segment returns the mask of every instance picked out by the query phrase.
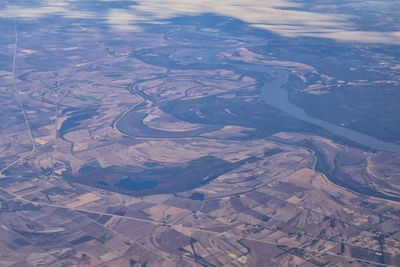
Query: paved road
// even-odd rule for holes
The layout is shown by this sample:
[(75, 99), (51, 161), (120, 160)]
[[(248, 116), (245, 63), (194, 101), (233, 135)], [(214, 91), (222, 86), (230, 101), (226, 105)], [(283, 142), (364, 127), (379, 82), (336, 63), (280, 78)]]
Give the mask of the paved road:
[(23, 115), (26, 126), (31, 140), (32, 146), (31, 151), (28, 152), (24, 155), (18, 159), (12, 162), (0, 170), (0, 176), (6, 170), (15, 165), (26, 158), (34, 152), (36, 148), (36, 144), (34, 138), (26, 113), (22, 100), (20, 96), (20, 92), (17, 86), (16, 85), (15, 77), (16, 63), (17, 54), (18, 42), (18, 32), (16, 22), (15, 25), (15, 29), (14, 27), (15, 33), (14, 54), (13, 53), (12, 75), (12, 82), (16, 99), (19, 103), (20, 108)]

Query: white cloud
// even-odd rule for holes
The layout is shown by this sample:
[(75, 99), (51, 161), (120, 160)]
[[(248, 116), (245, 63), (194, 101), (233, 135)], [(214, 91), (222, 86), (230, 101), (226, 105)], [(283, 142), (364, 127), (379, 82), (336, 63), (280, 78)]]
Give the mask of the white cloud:
[(289, 0), (223, 0), (219, 1), (211, 0), (136, 0), (135, 4), (123, 9), (102, 10), (101, 14), (83, 10), (77, 10), (74, 6), (74, 1), (52, 1), (42, 1), (40, 7), (24, 7), (13, 5), (0, 9), (0, 17), (33, 19), (56, 14), (64, 17), (75, 18), (104, 18), (107, 23), (115, 29), (123, 31), (134, 31), (139, 29), (138, 24), (143, 23), (153, 23), (179, 16), (196, 15), (207, 13), (213, 13), (218, 15), (236, 18), (256, 27), (262, 28), (285, 36), (296, 37), (318, 37), (346, 41), (393, 44), (400, 44), (400, 32), (355, 31), (352, 22), (354, 18), (346, 15), (334, 13), (335, 9), (329, 10), (329, 5), (324, 5), (325, 13), (310, 11), (302, 11), (297, 9), (303, 4), (293, 2)]
[(134, 13), (124, 10), (113, 9), (109, 11), (106, 13), (105, 18), (108, 24), (115, 29), (123, 31), (136, 31), (140, 29), (140, 28), (135, 25), (140, 19), (140, 17), (135, 16)]
[(0, 9), (0, 18), (13, 18), (32, 19), (30, 20), (41, 18), (52, 15), (59, 15), (66, 18), (95, 18), (95, 13), (87, 11), (82, 11), (70, 9), (70, 6), (65, 2), (53, 2), (47, 1), (40, 6), (36, 7), (30, 7), (15, 5), (9, 5), (2, 9)]

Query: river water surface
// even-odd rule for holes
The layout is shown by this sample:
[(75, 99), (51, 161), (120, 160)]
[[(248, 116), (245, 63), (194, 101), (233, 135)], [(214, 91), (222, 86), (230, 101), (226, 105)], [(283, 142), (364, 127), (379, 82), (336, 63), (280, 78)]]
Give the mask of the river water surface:
[(380, 140), (376, 138), (350, 129), (307, 115), (301, 108), (291, 103), (288, 99), (288, 92), (285, 90), (289, 75), (288, 71), (280, 69), (273, 69), (276, 74), (276, 78), (274, 81), (264, 84), (261, 90), (261, 99), (267, 104), (277, 108), (286, 113), (291, 115), (296, 118), (312, 124), (317, 125), (336, 135), (344, 137), (349, 140), (361, 145), (372, 149), (400, 154), (400, 145), (393, 143)]

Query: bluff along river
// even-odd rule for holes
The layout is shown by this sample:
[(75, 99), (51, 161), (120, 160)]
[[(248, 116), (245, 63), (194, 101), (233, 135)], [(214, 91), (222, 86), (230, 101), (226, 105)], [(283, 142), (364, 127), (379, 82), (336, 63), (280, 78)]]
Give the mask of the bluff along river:
[[(286, 113), (296, 118), (312, 124), (317, 125), (336, 135), (344, 137), (349, 140), (366, 147), (376, 150), (390, 152), (400, 154), (400, 145), (393, 143), (383, 141), (371, 136), (322, 120), (309, 116), (299, 107), (291, 103), (288, 99), (288, 93), (285, 88), (288, 80), (289, 75), (288, 71), (276, 68), (272, 70), (276, 73), (276, 79), (273, 81), (265, 84), (261, 89), (261, 99), (267, 104), (277, 108)], [(266, 69), (270, 71), (272, 69)]]

